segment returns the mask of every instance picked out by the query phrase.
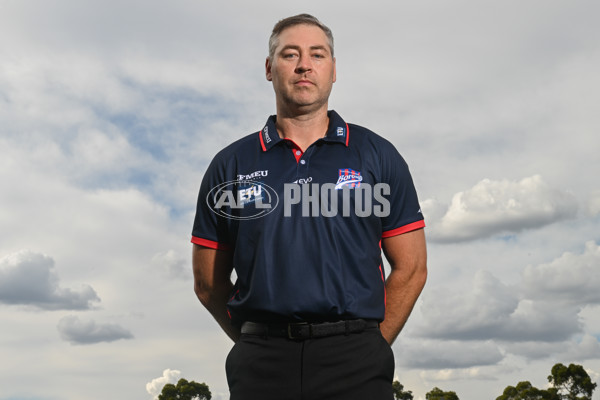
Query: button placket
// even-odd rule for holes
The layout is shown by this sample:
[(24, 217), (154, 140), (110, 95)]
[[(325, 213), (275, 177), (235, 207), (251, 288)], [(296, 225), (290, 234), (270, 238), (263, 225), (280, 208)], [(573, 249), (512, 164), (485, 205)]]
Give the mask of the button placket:
[(298, 161), (297, 166), (297, 179), (306, 179), (309, 175), (309, 164), (310, 156), (312, 152), (313, 149), (309, 147), (302, 155)]

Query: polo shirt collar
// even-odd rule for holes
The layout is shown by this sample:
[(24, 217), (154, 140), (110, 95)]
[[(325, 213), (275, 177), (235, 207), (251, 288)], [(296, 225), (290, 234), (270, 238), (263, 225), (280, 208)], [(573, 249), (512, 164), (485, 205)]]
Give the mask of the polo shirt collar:
[[(327, 142), (337, 142), (342, 143), (348, 146), (349, 140), (349, 130), (348, 125), (336, 111), (328, 110), (329, 124), (327, 132), (323, 140)], [(282, 140), (277, 131), (275, 123), (276, 121), (276, 115), (271, 115), (263, 128), (259, 133), (260, 137), (260, 143), (263, 151), (267, 151)]]

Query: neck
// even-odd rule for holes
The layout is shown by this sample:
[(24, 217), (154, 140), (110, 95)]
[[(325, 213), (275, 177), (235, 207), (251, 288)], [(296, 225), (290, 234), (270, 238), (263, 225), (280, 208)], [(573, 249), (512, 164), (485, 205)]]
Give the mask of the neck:
[(305, 113), (292, 113), (287, 110), (282, 110), (278, 106), (276, 123), (276, 127), (280, 137), (291, 140), (295, 143), (304, 151), (313, 143), (317, 140), (325, 136), (329, 125), (329, 118), (327, 114), (327, 103), (324, 106), (317, 110)]

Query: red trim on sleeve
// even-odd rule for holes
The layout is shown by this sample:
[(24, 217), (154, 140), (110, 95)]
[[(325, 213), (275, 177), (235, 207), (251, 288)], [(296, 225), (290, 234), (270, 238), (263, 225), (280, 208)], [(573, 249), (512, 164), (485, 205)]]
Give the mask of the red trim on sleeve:
[(266, 148), (264, 142), (263, 136), (263, 132), (262, 130), (258, 132), (259, 134), (260, 141), (261, 147), (263, 151), (266, 151)]
[(229, 244), (221, 243), (217, 242), (192, 236), (191, 242), (198, 245), (209, 248), (213, 249), (222, 250), (229, 250), (230, 248)]
[(422, 220), (391, 230), (382, 232), (382, 238), (386, 238), (398, 235), (405, 233), (422, 228), (426, 227), (425, 226), (424, 220)]
[(346, 124), (346, 140), (345, 144), (347, 148), (348, 147), (349, 139), (349, 128), (347, 122)]
[(385, 285), (385, 278), (384, 274), (381, 263), (379, 266), (379, 268), (381, 275), (382, 280), (384, 284), (384, 308), (386, 307), (387, 303), (387, 293)]
[[(239, 292), (239, 288), (231, 297), (229, 300), (229, 301), (233, 301), (233, 300)], [(227, 309), (227, 313), (229, 317), (229, 318), (231, 321), (232, 317), (230, 313), (229, 309)]]

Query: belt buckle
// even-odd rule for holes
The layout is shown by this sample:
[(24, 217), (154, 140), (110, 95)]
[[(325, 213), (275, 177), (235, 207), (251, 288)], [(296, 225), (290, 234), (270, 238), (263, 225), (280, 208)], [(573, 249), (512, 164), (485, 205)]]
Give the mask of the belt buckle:
[(303, 339), (302, 337), (298, 336), (294, 336), (294, 334), (292, 331), (292, 329), (293, 327), (302, 325), (302, 326), (306, 325), (307, 326), (309, 325), (308, 322), (300, 322), (296, 323), (288, 323), (287, 325), (287, 329), (288, 337), (290, 340)]

